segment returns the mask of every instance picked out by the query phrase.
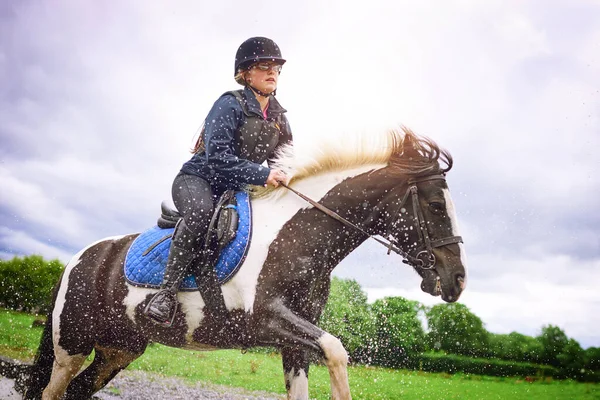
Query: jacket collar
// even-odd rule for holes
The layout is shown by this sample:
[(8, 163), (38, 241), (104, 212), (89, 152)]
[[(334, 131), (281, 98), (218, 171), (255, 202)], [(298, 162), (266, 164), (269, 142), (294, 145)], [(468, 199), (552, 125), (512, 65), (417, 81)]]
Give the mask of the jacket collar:
[[(260, 105), (253, 91), (247, 86), (246, 86), (243, 91), (246, 104), (248, 112), (261, 116), (263, 115)], [(269, 118), (277, 118), (281, 114), (282, 114), (288, 111), (283, 108), (274, 96), (270, 94), (269, 99), (268, 114)]]

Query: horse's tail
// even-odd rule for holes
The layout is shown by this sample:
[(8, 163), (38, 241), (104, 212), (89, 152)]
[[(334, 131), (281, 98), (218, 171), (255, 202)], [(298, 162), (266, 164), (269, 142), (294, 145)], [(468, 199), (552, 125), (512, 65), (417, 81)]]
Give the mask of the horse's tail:
[(54, 351), (54, 346), (52, 338), (52, 316), (50, 312), (48, 316), (34, 362), (30, 369), (29, 374), (25, 382), (25, 388), (26, 390), (24, 399), (40, 399), (44, 389), (49, 383), (55, 358)]
[(2, 356), (0, 356), (0, 376), (10, 379), (18, 379), (24, 375), (29, 373), (29, 369), (31, 368), (31, 365)]
[(19, 361), (4, 357), (0, 355), (0, 376), (2, 376), (9, 379), (13, 379), (15, 382), (15, 390), (20, 393), (24, 392), (25, 381), (29, 375), (29, 372), (32, 366), (31, 364), (23, 363)]
[(52, 336), (53, 327), (52, 318), (52, 311), (55, 307), (56, 299), (62, 276), (53, 292), (53, 297), (50, 309), (48, 313), (45, 325), (33, 364), (29, 370), (29, 375), (25, 380), (24, 384), (25, 388), (24, 399), (26, 400), (41, 399), (42, 393), (45, 388), (49, 383), (55, 358), (54, 347)]

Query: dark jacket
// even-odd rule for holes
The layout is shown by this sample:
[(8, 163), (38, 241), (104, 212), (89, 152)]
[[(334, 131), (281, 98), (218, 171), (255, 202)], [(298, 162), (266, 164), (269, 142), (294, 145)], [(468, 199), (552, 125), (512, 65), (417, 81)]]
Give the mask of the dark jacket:
[(202, 177), (207, 180), (217, 192), (227, 189), (241, 189), (245, 184), (264, 185), (271, 169), (262, 165), (265, 161), (269, 163), (281, 145), (292, 142), (292, 136), (288, 121), (284, 114), (286, 111), (272, 95), (270, 98), (265, 121), (259, 103), (250, 88), (237, 91), (237, 98), (235, 92), (227, 92), (216, 101), (206, 118), (202, 136), (206, 149), (198, 152), (182, 166), (181, 172)]

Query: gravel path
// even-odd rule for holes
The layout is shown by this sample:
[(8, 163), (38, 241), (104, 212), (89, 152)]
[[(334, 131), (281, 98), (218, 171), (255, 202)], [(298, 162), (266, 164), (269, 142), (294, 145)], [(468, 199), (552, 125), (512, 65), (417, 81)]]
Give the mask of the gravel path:
[[(252, 392), (241, 389), (201, 383), (191, 384), (178, 378), (164, 377), (157, 374), (126, 370), (118, 374), (105, 388), (95, 395), (95, 399), (102, 400), (184, 400), (278, 400), (282, 400), (286, 396), (270, 393)], [(0, 376), (0, 400), (21, 400), (21, 396), (14, 391), (14, 381)]]

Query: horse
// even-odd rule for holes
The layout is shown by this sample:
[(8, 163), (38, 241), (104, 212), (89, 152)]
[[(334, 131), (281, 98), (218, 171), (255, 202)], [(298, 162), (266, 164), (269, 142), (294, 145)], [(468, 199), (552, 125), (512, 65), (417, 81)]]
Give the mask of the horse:
[[(348, 354), (340, 340), (316, 326), (329, 296), (331, 273), (342, 260), (368, 238), (374, 238), (402, 256), (421, 278), (421, 289), (448, 302), (456, 302), (466, 285), (466, 267), (453, 204), (445, 177), (453, 163), (451, 155), (431, 140), (404, 127), (353, 146), (345, 143), (337, 148), (321, 148), (321, 153), (304, 156), (292, 147), (278, 157), (276, 164), (292, 177), (286, 187), (257, 190), (252, 195), (254, 230), (246, 259), (236, 275), (221, 287), (229, 315), (226, 324), (211, 315), (198, 291), (178, 293), (178, 311), (171, 327), (161, 327), (145, 317), (142, 311), (157, 289), (133, 286), (124, 278), (123, 265), (128, 250), (138, 234), (106, 238), (84, 248), (69, 261), (55, 289), (52, 306), (25, 389), (25, 399), (88, 399), (143, 353), (150, 342), (192, 350), (240, 349), (267, 346), (280, 350), (288, 399), (308, 399), (309, 360), (316, 355), (322, 359), (330, 374), (331, 399), (351, 399), (347, 370)], [(86, 358), (94, 351), (92, 363), (79, 373)]]

